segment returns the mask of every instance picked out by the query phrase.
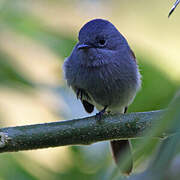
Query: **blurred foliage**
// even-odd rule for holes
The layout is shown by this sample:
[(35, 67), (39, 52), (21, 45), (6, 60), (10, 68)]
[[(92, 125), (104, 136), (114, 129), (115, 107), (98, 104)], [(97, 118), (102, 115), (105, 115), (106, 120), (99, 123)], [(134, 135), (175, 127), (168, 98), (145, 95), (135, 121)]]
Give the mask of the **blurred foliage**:
[(0, 51), (0, 86), (23, 86), (25, 85), (30, 87), (31, 85), (32, 87), (32, 82), (29, 81), (23, 74), (18, 71), (18, 67), (13, 64), (12, 65), (12, 61), (10, 61), (10, 57), (1, 50)]
[(67, 37), (66, 35), (61, 33), (62, 32), (57, 32), (52, 29), (48, 29), (43, 23), (43, 22), (24, 10), (20, 9), (12, 3), (5, 3), (1, 11), (1, 19), (2, 23), (8, 26), (14, 31), (18, 33), (22, 33), (23, 35), (27, 36), (44, 45), (48, 47), (53, 51), (59, 55), (59, 56), (66, 57), (70, 54), (71, 50), (75, 44), (74, 38), (68, 35)]
[(0, 169), (1, 176), (0, 174), (1, 179), (6, 179), (10, 180), (19, 179), (26, 180), (24, 179), (29, 180), (35, 180), (36, 178), (32, 176), (34, 175), (25, 170), (23, 166), (18, 163), (13, 157), (14, 156), (8, 155), (3, 155), (2, 157), (1, 155), (0, 162), (0, 167), (1, 171)]
[[(155, 110), (167, 107), (172, 98), (179, 87), (180, 83), (179, 78), (173, 79), (171, 75), (174, 71), (166, 64), (158, 64), (164, 62), (159, 60), (167, 56), (169, 63), (176, 64), (172, 59), (180, 58), (174, 54), (174, 47), (178, 47), (176, 43), (172, 43), (176, 38), (170, 41), (171, 37), (179, 28), (175, 26), (174, 31), (170, 32), (170, 26), (165, 23), (166, 31), (162, 33), (163, 28), (160, 24), (162, 13), (164, 9), (167, 17), (169, 6), (165, 10), (165, 1), (151, 1), (147, 6), (147, 2), (139, 1), (138, 3), (135, 1), (112, 1), (111, 3), (107, 1), (90, 1), (86, 0), (82, 1), (44, 1), (40, 0), (36, 1), (8, 0), (0, 0), (0, 90), (7, 87), (16, 94), (21, 90), (28, 91), (30, 89), (37, 93), (42, 93), (39, 88), (50, 91), (56, 95), (56, 99), (63, 102), (63, 106), (54, 105), (60, 113), (69, 109), (74, 112), (73, 116), (67, 113), (66, 117), (73, 118), (79, 115), (84, 115), (82, 107), (74, 98), (70, 104), (68, 101), (73, 98), (70, 92), (66, 90), (64, 81), (60, 84), (46, 86), (38, 85), (23, 71), (23, 67), (16, 64), (17, 55), (11, 52), (5, 42), (1, 42), (2, 36), (6, 35), (8, 40), (8, 33), (17, 38), (24, 38), (33, 42), (32, 43), (47, 49), (60, 60), (62, 60), (69, 55), (77, 39), (77, 33), (81, 25), (85, 22), (94, 17), (101, 17), (114, 20), (118, 19), (118, 23), (121, 18), (122, 30), (128, 34), (132, 34), (132, 43), (135, 48), (137, 46), (136, 52), (142, 76), (143, 85), (134, 102), (129, 108), (129, 112)], [(70, 180), (89, 179), (119, 179), (120, 175), (117, 168), (113, 164), (107, 143), (99, 143), (99, 144), (83, 147), (69, 147), (69, 152), (64, 152), (70, 154), (70, 162), (68, 166), (65, 161), (62, 161), (56, 153), (56, 158), (59, 164), (56, 164), (56, 170), (53, 170), (46, 164), (39, 163), (42, 159), (39, 152), (38, 159), (28, 158), (27, 154), (20, 153), (14, 154), (0, 154), (0, 180), (6, 180), (17, 179), (21, 180), (48, 179), (56, 180), (57, 179)], [(132, 140), (135, 163), (138, 171), (142, 171), (147, 165), (147, 161), (156, 155), (159, 140), (155, 139)], [(144, 49), (151, 47), (151, 49), (158, 48), (158, 40), (161, 46), (166, 46), (169, 48), (167, 54), (164, 54), (161, 48), (157, 49), (160, 57), (155, 56), (153, 52), (145, 53)], [(4, 117), (12, 112), (8, 109), (1, 115), (2, 107), (0, 110), (0, 124), (4, 124)], [(53, 105), (51, 107), (49, 98), (45, 107), (53, 113), (56, 111)], [(166, 121), (162, 121), (158, 128), (166, 125), (170, 126), (170, 118)], [(164, 37), (158, 36), (164, 33), (169, 33), (164, 44)], [(62, 71), (59, 67), (59, 72), (54, 72), (54, 76), (61, 76)], [(178, 153), (170, 155), (171, 163)], [(165, 157), (170, 151), (171, 145), (165, 153)], [(152, 3), (151, 10), (147, 16), (148, 9)], [(63, 89), (67, 93), (61, 93), (58, 89)], [(157, 35), (157, 42), (151, 43)], [(59, 165), (64, 166), (64, 169), (58, 169)], [(161, 18), (154, 20), (154, 16), (158, 17), (158, 14)], [(16, 42), (12, 41), (10, 43), (16, 46)], [(4, 106), (0, 99), (0, 107)], [(35, 49), (37, 55), (40, 49)], [(0, 91), (0, 97), (5, 95)], [(28, 68), (33, 68), (30, 63)], [(34, 104), (38, 103), (33, 98)], [(176, 16), (178, 9), (173, 16)], [(111, 11), (108, 15), (107, 11)], [(22, 47), (22, 55), (24, 49)], [(29, 52), (28, 56), (32, 56)], [(168, 66), (165, 71), (165, 66)], [(45, 71), (42, 73), (49, 73)]]
[(128, 110), (129, 112), (140, 111), (158, 110), (159, 109), (166, 108), (169, 103), (170, 99), (174, 98), (174, 92), (178, 91), (179, 85), (175, 83), (170, 79), (166, 73), (161, 71), (155, 66), (147, 61), (145, 60), (149, 58), (150, 57), (143, 56), (138, 54), (137, 58), (139, 61), (139, 66), (142, 77), (142, 85), (143, 91), (137, 94), (137, 96), (134, 102), (130, 107)]

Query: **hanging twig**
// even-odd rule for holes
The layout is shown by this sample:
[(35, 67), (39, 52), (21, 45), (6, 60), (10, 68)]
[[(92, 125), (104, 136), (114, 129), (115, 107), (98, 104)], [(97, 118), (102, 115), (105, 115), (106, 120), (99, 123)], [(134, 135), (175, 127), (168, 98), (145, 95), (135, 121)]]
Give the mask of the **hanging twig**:
[(176, 1), (170, 11), (168, 15), (169, 18), (177, 6), (180, 2), (180, 0), (176, 0)]

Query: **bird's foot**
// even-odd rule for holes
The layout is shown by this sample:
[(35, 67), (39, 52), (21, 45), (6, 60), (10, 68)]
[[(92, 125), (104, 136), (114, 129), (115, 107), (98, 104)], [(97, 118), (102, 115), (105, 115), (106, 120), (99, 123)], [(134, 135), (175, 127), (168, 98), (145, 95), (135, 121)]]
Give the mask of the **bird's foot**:
[(98, 121), (99, 121), (103, 118), (102, 117), (106, 111), (107, 107), (106, 105), (100, 112), (96, 113), (96, 116), (95, 116)]

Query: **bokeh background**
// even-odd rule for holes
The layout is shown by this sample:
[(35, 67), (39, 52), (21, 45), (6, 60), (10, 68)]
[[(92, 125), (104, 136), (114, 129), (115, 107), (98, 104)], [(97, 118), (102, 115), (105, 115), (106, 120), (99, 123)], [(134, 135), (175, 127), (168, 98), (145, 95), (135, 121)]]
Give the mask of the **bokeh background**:
[[(69, 56), (74, 45), (76, 44), (78, 32), (84, 23), (94, 18), (102, 18), (107, 19), (113, 23), (127, 39), (137, 58), (142, 76), (143, 85), (134, 102), (129, 108), (129, 112), (144, 111), (148, 111), (166, 108), (180, 86), (180, 55), (179, 51), (180, 43), (179, 35), (180, 23), (180, 8), (178, 7), (171, 17), (167, 18), (168, 13), (174, 2), (170, 0), (153, 0), (149, 1), (139, 0), (97, 0), (25, 0), (0, 0), (0, 123), (1, 127), (40, 123), (57, 121), (67, 119), (71, 119), (88, 116), (84, 111), (80, 101), (77, 101), (74, 94), (67, 86), (63, 76), (62, 66), (65, 58)], [(0, 155), (0, 180), (35, 180), (37, 179), (50, 180), (63, 179), (61, 180), (98, 179), (106, 179), (113, 170), (115, 166), (110, 153), (108, 142), (104, 142), (82, 147), (77, 146), (71, 147), (62, 147), (31, 151), (14, 153), (6, 153)], [(136, 164), (135, 171), (142, 171), (143, 167), (140, 163), (141, 159), (137, 159)]]

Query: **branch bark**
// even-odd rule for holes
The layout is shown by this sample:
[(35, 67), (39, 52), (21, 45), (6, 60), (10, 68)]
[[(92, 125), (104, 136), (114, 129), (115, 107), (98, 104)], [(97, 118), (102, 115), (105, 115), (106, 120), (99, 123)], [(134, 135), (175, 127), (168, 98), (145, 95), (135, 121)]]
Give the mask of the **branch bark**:
[[(164, 109), (159, 111), (145, 112), (125, 114), (108, 115), (104, 115), (100, 121), (96, 120), (95, 116), (79, 119), (63, 121), (41, 124), (22, 126), (4, 128), (0, 129), (0, 152), (11, 152), (15, 151), (36, 149), (60, 146), (71, 145), (86, 145), (100, 141), (120, 139), (135, 138), (141, 137), (147, 129), (151, 128), (154, 121), (154, 123), (163, 116)], [(168, 135), (163, 132), (162, 137)]]

